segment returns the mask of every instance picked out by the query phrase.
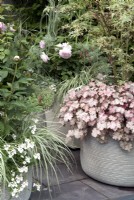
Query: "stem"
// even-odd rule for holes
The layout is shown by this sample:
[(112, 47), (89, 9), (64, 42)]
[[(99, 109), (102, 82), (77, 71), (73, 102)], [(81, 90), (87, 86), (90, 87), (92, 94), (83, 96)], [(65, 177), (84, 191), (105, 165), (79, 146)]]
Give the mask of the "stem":
[[(105, 30), (105, 27), (109, 36), (110, 34), (109, 26), (108, 26), (104, 16), (101, 9), (99, 2), (97, 2), (98, 11), (100, 12), (100, 22), (104, 30)], [(98, 19), (99, 19), (99, 18), (98, 17)]]
[(110, 55), (109, 59), (111, 66), (112, 66), (114, 78), (116, 83), (117, 83), (117, 72), (116, 67), (114, 63), (113, 59)]
[(14, 91), (13, 90), (13, 83), (14, 83), (17, 71), (18, 67), (16, 62), (14, 74), (11, 85), (11, 93), (9, 97), (8, 98), (7, 102), (9, 102)]

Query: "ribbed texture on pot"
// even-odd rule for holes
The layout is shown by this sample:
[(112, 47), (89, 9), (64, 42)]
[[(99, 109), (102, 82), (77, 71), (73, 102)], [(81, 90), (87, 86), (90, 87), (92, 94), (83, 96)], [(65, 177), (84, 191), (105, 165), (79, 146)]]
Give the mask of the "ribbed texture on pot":
[(82, 168), (85, 173), (91, 177), (99, 181), (109, 184), (118, 186), (133, 187), (134, 185), (134, 149), (129, 152), (125, 151), (121, 149), (118, 142), (111, 139), (109, 141), (107, 144), (101, 144), (94, 138), (90, 136), (86, 136), (82, 142), (81, 143), (81, 150), (80, 155)]
[(29, 200), (31, 194), (32, 188), (32, 173), (33, 169), (34, 168), (30, 167), (26, 177), (23, 179), (28, 181), (28, 187), (27, 187), (21, 192), (20, 193), (18, 197), (19, 198), (11, 198), (8, 190), (7, 189), (7, 188), (4, 189), (3, 187), (1, 190), (1, 187), (0, 187), (1, 191), (0, 192), (0, 200)]

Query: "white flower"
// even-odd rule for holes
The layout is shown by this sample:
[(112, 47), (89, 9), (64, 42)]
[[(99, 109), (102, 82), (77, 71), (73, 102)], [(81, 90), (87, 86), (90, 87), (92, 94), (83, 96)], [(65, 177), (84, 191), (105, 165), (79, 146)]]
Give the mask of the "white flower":
[(23, 181), (23, 176), (22, 175), (20, 176), (17, 175), (16, 178), (16, 182), (19, 183)]
[(20, 190), (19, 188), (19, 192), (23, 191), (24, 189), (24, 188), (28, 187), (28, 181), (24, 181), (21, 185)]
[(18, 193), (18, 189), (14, 188), (11, 194), (12, 197), (17, 197), (16, 194)]
[(35, 145), (33, 141), (29, 141), (31, 140), (26, 138), (25, 140), (26, 144), (26, 147), (27, 149), (32, 148), (33, 149)]
[(40, 56), (40, 57), (43, 61), (43, 62), (47, 63), (50, 59), (43, 51)]
[(37, 124), (39, 121), (38, 119), (34, 118), (33, 117), (32, 121)]
[(27, 144), (23, 143), (19, 145), (18, 144), (17, 150), (21, 153), (25, 152), (24, 151), (25, 148), (26, 150), (26, 145)]
[(7, 144), (5, 146), (4, 144), (4, 148), (7, 152), (9, 150), (10, 146), (11, 145)]
[(21, 173), (25, 172), (26, 174), (28, 171), (28, 167), (26, 166), (22, 166), (24, 167), (18, 168), (18, 171)]
[(37, 128), (36, 125), (31, 126), (29, 128), (31, 129), (31, 133), (34, 134), (35, 134)]
[(38, 183), (34, 183), (33, 186), (34, 187), (36, 187), (39, 192), (41, 188), (41, 185)]
[(13, 60), (15, 61), (19, 61), (20, 59), (21, 58), (17, 55), (15, 56), (14, 56)]
[(27, 156), (25, 159), (26, 162), (29, 163), (30, 163), (31, 158)]
[(8, 152), (9, 156), (9, 158), (13, 157), (16, 153), (16, 149), (12, 149), (12, 150)]
[(14, 134), (12, 134), (13, 139), (15, 140), (17, 136)]
[(40, 153), (36, 153), (35, 155), (34, 153), (34, 158), (40, 160)]
[(2, 154), (0, 152), (0, 160), (2, 158)]

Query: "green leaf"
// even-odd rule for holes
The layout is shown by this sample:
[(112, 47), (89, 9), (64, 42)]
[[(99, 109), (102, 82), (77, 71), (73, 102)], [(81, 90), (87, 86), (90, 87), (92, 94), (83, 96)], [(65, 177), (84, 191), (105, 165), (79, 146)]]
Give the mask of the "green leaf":
[(5, 58), (5, 54), (3, 53), (1, 53), (0, 58), (0, 60), (3, 60)]
[(8, 76), (8, 71), (6, 71), (2, 70), (1, 72), (0, 70), (0, 81), (1, 81)]
[(0, 125), (0, 132), (3, 132), (4, 130), (4, 124), (1, 120)]

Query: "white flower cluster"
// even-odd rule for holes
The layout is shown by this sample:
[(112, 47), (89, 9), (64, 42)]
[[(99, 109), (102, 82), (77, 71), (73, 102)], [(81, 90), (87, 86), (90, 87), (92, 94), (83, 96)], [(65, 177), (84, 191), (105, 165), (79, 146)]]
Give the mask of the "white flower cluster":
[(29, 127), (31, 131), (32, 134), (36, 134), (35, 133), (37, 129), (37, 126), (35, 125), (33, 125)]
[[(19, 166), (15, 168), (17, 169), (13, 171), (12, 170), (10, 179), (8, 183), (8, 187), (10, 188), (11, 194), (12, 197), (16, 197), (16, 199), (21, 191), (22, 191), (28, 186), (28, 182), (26, 181), (24, 177), (27, 175), (28, 171), (28, 166), (32, 164), (30, 163), (34, 160), (32, 159), (39, 160), (40, 160), (40, 153), (36, 152), (30, 156), (29, 151), (30, 150), (35, 148), (35, 143), (31, 140), (29, 138), (25, 138), (24, 142), (21, 143), (16, 145), (10, 144), (6, 144), (4, 145), (4, 149), (7, 153), (9, 158), (11, 158), (15, 160), (17, 156), (17, 160), (19, 158), (20, 158), (21, 164), (17, 165)], [(36, 185), (38, 191), (40, 188), (39, 184)], [(2, 156), (1, 153), (0, 156)], [(15, 154), (16, 156), (14, 156)]]
[(38, 192), (39, 191), (41, 190), (41, 185), (38, 183), (33, 183), (33, 187), (36, 187)]
[(9, 182), (8, 186), (11, 190), (11, 195), (12, 197), (16, 197), (16, 199), (21, 191), (23, 191), (27, 186), (28, 188), (28, 181), (23, 179), (24, 176), (21, 172), (20, 175), (16, 175), (15, 172), (12, 172), (12, 175), (11, 182)]

